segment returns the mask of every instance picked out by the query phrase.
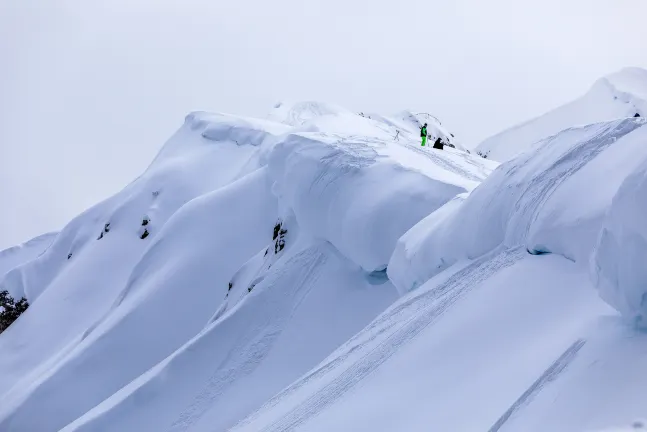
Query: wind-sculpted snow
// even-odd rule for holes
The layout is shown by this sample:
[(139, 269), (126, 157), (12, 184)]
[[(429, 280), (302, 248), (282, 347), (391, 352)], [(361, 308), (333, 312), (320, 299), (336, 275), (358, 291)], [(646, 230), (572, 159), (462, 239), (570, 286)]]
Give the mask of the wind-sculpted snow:
[[(436, 227), (453, 218), (460, 208), (468, 194), (460, 194), (421, 221), (404, 234), (398, 241), (388, 264), (388, 275), (390, 279), (402, 294), (415, 289), (423, 284), (440, 271), (446, 267), (445, 256), (455, 256), (459, 253), (449, 248), (460, 248), (460, 244), (452, 244), (451, 239), (443, 237), (451, 233), (448, 231), (436, 231)], [(439, 241), (446, 247), (440, 248), (434, 246)], [(428, 235), (433, 231), (435, 235)], [(430, 263), (437, 263), (437, 265), (430, 265)]]
[[(616, 191), (633, 166), (647, 158), (647, 148), (644, 144), (647, 130), (644, 119), (630, 118), (570, 129), (547, 139), (535, 149), (500, 167), (461, 203), (457, 201), (451, 203), (437, 214), (432, 214), (422, 223), (429, 228), (417, 227), (402, 238), (391, 259), (393, 280), (401, 291), (412, 289), (460, 260), (476, 258), (502, 245), (513, 247), (523, 245), (532, 253), (557, 253), (586, 265), (591, 251), (601, 228), (602, 219)], [(619, 163), (624, 168), (613, 170)]]
[[(639, 327), (647, 328), (647, 225), (645, 221), (647, 206), (647, 161), (641, 164), (622, 185), (614, 199), (607, 216), (592, 258), (591, 269), (592, 277), (600, 292), (601, 297)], [(647, 134), (644, 134), (642, 144), (647, 146)]]
[(301, 226), (309, 232), (332, 243), (342, 254), (368, 271), (382, 270), (386, 267), (396, 242), (400, 236), (416, 223), (458, 194), (467, 191), (460, 186), (435, 180), (423, 174), (408, 170), (389, 159), (381, 157), (372, 146), (353, 138), (345, 139), (325, 135), (304, 133), (291, 135), (275, 147), (269, 161), (270, 173), (277, 183), (275, 192), (292, 208)]

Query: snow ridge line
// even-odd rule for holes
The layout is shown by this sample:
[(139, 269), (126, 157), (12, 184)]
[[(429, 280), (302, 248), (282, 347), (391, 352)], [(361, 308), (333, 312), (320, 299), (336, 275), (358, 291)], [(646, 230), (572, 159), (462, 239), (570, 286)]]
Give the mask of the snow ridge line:
[[(494, 256), (488, 255), (476, 261), (453, 276), (439, 287), (414, 298), (390, 311), (389, 316), (378, 320), (361, 333), (385, 322), (388, 327), (394, 327), (401, 315), (411, 307), (415, 307), (414, 313), (379, 343), (324, 387), (263, 430), (267, 432), (291, 431), (321, 412), (325, 408), (331, 405), (385, 362), (403, 346), (412, 340), (431, 324), (439, 318), (458, 300), (476, 286), (499, 271), (512, 265), (524, 257), (526, 253), (521, 247), (502, 251)], [(280, 397), (295, 391), (317, 376), (320, 376), (333, 369), (356, 349), (365, 345), (369, 341), (365, 341), (352, 348), (344, 355), (313, 372), (266, 403), (265, 408), (276, 404)], [(239, 426), (248, 423), (256, 416), (252, 415), (248, 420), (241, 422)], [(378, 333), (386, 333), (385, 329)]]
[(529, 386), (526, 390), (493, 425), (487, 432), (498, 432), (516, 412), (525, 406), (549, 383), (557, 379), (560, 375), (574, 359), (579, 351), (585, 345), (586, 340), (582, 339), (578, 339), (565, 350), (542, 374), (534, 383)]
[[(228, 386), (238, 379), (252, 372), (269, 352), (272, 346), (282, 332), (284, 325), (297, 307), (309, 293), (312, 287), (320, 276), (321, 270), (327, 260), (326, 250), (327, 244), (315, 246), (305, 250), (290, 258), (274, 276), (266, 279), (270, 283), (264, 283), (265, 287), (257, 285), (256, 290), (265, 289), (275, 284), (283, 284), (291, 287), (289, 291), (281, 294), (281, 298), (295, 298), (295, 303), (291, 305), (285, 304), (266, 308), (274, 313), (266, 318), (269, 327), (259, 335), (253, 336), (251, 340), (241, 336), (229, 355), (216, 365), (213, 373), (207, 381), (203, 389), (196, 395), (194, 399), (178, 416), (167, 431), (169, 432), (184, 431), (202, 417), (212, 406)], [(256, 333), (257, 327), (248, 331), (248, 336)], [(296, 274), (288, 269), (297, 269)]]

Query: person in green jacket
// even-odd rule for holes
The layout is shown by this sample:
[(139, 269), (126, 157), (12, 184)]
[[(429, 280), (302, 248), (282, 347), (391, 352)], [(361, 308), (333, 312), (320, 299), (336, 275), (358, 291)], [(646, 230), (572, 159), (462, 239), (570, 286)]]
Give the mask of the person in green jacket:
[(421, 131), (421, 135), (422, 141), (421, 146), (425, 146), (427, 139), (427, 123), (426, 123), (422, 126)]

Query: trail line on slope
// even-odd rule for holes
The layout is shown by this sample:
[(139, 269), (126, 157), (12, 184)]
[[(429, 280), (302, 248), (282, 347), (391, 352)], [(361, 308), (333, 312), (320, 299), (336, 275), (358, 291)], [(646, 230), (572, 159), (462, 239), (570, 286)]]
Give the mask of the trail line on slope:
[[(529, 231), (538, 218), (541, 208), (545, 205), (561, 184), (574, 175), (601, 153), (616, 142), (618, 138), (624, 136), (641, 126), (640, 123), (628, 119), (605, 127), (592, 137), (570, 149), (560, 156), (553, 164), (531, 180), (515, 204), (515, 208), (522, 217), (510, 220), (511, 225), (522, 225), (522, 230), (517, 229), (512, 231), (529, 238)], [(560, 144), (555, 135), (551, 141), (547, 142), (544, 148), (548, 148)], [(517, 237), (512, 243), (523, 243)], [(509, 174), (513, 173), (519, 168), (513, 168)]]
[(578, 339), (565, 350), (540, 376), (537, 380), (526, 389), (522, 394), (494, 424), (487, 432), (496, 432), (500, 430), (514, 414), (526, 405), (549, 383), (557, 379), (560, 375), (574, 359), (579, 351), (587, 342), (583, 339)]
[[(241, 377), (250, 374), (268, 353), (290, 319), (293, 312), (309, 293), (312, 287), (320, 276), (321, 270), (327, 260), (326, 252), (323, 246), (319, 245), (305, 250), (291, 258), (274, 274), (265, 279), (266, 283), (265, 289), (277, 288), (273, 284), (284, 283), (291, 287), (280, 294), (279, 299), (294, 299), (293, 303), (285, 302), (281, 305), (268, 305), (267, 310), (273, 310), (273, 314), (265, 318), (265, 326), (259, 334), (255, 334), (256, 328), (249, 330), (245, 336), (251, 336), (250, 338), (240, 337), (236, 345), (231, 349), (229, 354), (218, 364), (202, 389), (183, 410), (167, 430), (167, 432), (177, 432), (186, 430), (203, 416), (232, 383)], [(289, 279), (289, 283), (282, 279)]]
[(417, 152), (423, 155), (429, 159), (434, 163), (449, 171), (473, 181), (482, 182), (485, 178), (477, 176), (452, 161), (451, 158), (445, 158), (438, 155), (430, 148), (428, 152), (417, 145), (411, 145), (406, 143), (396, 142), (399, 145)]
[[(412, 340), (447, 311), (454, 303), (476, 286), (501, 270), (510, 266), (526, 256), (526, 252), (521, 247), (502, 251), (493, 256), (489, 254), (484, 258), (479, 259), (459, 272), (435, 289), (413, 298), (387, 313), (387, 317), (378, 319), (363, 331), (370, 330), (381, 323), (396, 328), (385, 337), (375, 346), (324, 387), (293, 408), (283, 416), (262, 430), (266, 432), (291, 431), (337, 401), (341, 397), (385, 362), (404, 345)], [(266, 403), (264, 409), (277, 404), (280, 397), (295, 391), (316, 377), (321, 376), (334, 369), (340, 359), (335, 359), (300, 380)], [(398, 327), (394, 319), (411, 308), (415, 308), (411, 317), (403, 321)], [(239, 426), (249, 423), (256, 416), (252, 415), (248, 421), (243, 421)], [(359, 347), (352, 347), (343, 357), (347, 356)]]

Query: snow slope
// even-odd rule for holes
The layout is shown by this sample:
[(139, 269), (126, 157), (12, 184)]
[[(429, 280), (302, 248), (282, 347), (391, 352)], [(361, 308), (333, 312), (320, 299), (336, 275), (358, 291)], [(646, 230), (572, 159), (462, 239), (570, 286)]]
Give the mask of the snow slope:
[[(386, 273), (404, 296), (315, 368), (265, 403), (263, 407), (236, 425), (235, 431), (423, 430), (498, 431), (546, 431), (603, 430), (644, 417), (645, 335), (626, 325), (598, 296), (594, 286), (598, 284), (605, 300), (631, 318), (643, 311), (643, 265), (642, 195), (647, 157), (647, 124), (643, 118), (626, 118), (568, 129), (543, 141), (529, 152), (501, 166), (469, 195), (458, 196), (414, 226), (398, 241)], [(589, 265), (595, 277), (589, 279)]]
[[(564, 127), (544, 137), (520, 156), (500, 165), (452, 147), (442, 151), (419, 147), (416, 121), (410, 116), (359, 115), (332, 105), (311, 102), (279, 105), (266, 121), (204, 112), (191, 114), (143, 175), (128, 188), (72, 221), (44, 254), (20, 268), (20, 287), (34, 296), (33, 306), (0, 337), (0, 431), (287, 431), (375, 430), (542, 431), (604, 430), (644, 419), (645, 335), (634, 327), (644, 325), (644, 270), (643, 190), (647, 171), (647, 120), (624, 116)], [(143, 229), (150, 229), (150, 237), (140, 238)]]
[(599, 79), (585, 95), (567, 104), (553, 110), (541, 116), (504, 131), (487, 139), (478, 145), (476, 149), (478, 153), (488, 158), (503, 162), (509, 160), (533, 147), (536, 143), (565, 129), (576, 126), (580, 126), (627, 117), (633, 117), (636, 113), (643, 117), (647, 117), (647, 70), (636, 68), (627, 68)]
[(0, 337), (0, 430), (69, 430), (141, 430), (145, 424), (178, 431), (216, 423), (223, 428), (236, 422), (317, 363), (395, 300), (396, 292), (384, 270), (399, 237), (421, 219), (457, 195), (472, 190), (496, 165), (455, 149), (445, 152), (419, 148), (417, 140), (393, 139), (392, 127), (339, 109), (307, 102), (283, 111), (279, 122), (219, 114), (193, 113), (162, 149), (147, 171), (123, 191), (85, 212), (66, 226), (46, 253), (22, 268), (14, 283), (36, 299), (31, 308)]
[(16, 246), (0, 251), (0, 292), (7, 288), (11, 295), (17, 298), (24, 296), (23, 290), (16, 290), (17, 286), (3, 283), (3, 280), (11, 271), (22, 265), (31, 261), (39, 256), (51, 245), (58, 233), (53, 232), (51, 233), (43, 234), (20, 245)]
[[(587, 290), (586, 277), (570, 262), (557, 256), (531, 257), (521, 248), (496, 253), (462, 266), (460, 270), (431, 281), (401, 299), (316, 368), (267, 402), (263, 408), (236, 426), (232, 431), (268, 431), (291, 430), (318, 431), (343, 430), (403, 430), (412, 431), (437, 430), (480, 431), (490, 429), (526, 389), (579, 338), (582, 327), (606, 308)], [(514, 430), (531, 430), (522, 427)]]

